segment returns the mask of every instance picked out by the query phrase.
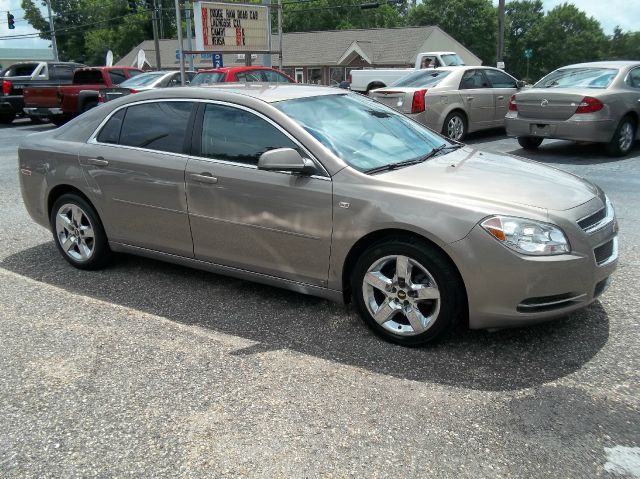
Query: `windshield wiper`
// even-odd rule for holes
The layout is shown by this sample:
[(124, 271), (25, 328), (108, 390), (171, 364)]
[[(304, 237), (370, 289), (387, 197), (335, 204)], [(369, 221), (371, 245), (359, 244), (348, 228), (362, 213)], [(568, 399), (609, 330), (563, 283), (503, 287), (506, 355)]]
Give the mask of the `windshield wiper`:
[(390, 171), (401, 168), (421, 163), (433, 157), (439, 153), (445, 150), (452, 149), (457, 149), (463, 146), (455, 144), (451, 145), (443, 144), (433, 149), (425, 155), (419, 158), (405, 161), (397, 163), (390, 164), (363, 171), (368, 174), (376, 173), (386, 171)]

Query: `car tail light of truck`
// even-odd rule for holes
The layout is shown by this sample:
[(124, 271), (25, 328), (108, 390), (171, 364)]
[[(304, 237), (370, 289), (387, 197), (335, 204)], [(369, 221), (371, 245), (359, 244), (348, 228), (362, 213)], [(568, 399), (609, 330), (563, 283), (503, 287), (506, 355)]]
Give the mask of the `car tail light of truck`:
[(593, 113), (602, 110), (604, 106), (602, 102), (597, 99), (592, 97), (586, 96), (582, 100), (575, 112), (576, 114), (589, 113)]
[(517, 105), (515, 97), (515, 95), (512, 95), (510, 98), (508, 106), (508, 110), (511, 111), (517, 111)]
[(7, 80), (3, 80), (2, 83), (2, 91), (4, 95), (9, 95), (12, 85), (11, 81)]
[(413, 97), (411, 113), (419, 113), (425, 111), (425, 95), (427, 92), (426, 88), (422, 90), (418, 90), (414, 92)]

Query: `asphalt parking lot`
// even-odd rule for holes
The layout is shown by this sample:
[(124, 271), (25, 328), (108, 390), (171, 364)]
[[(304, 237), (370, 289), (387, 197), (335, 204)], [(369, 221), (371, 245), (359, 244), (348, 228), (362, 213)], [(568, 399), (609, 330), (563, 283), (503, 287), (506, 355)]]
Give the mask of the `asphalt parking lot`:
[(387, 344), (371, 334), (350, 308), (295, 293), (140, 258), (120, 255), (108, 269), (93, 273), (73, 269), (58, 255), (49, 232), (33, 223), (23, 207), (17, 179), (17, 144), (23, 135), (52, 128), (22, 120), (0, 128), (0, 406), (0, 477), (416, 477), (548, 477), (556, 478), (619, 477), (640, 478), (640, 293), (640, 142), (626, 159), (610, 159), (596, 146), (549, 140), (535, 153), (526, 152), (499, 130), (470, 136), (468, 143), (482, 149), (525, 156), (582, 176), (600, 185), (614, 201), (620, 224), (621, 260), (613, 285), (599, 301), (561, 321), (521, 329), (464, 332), (428, 347), (412, 349)]

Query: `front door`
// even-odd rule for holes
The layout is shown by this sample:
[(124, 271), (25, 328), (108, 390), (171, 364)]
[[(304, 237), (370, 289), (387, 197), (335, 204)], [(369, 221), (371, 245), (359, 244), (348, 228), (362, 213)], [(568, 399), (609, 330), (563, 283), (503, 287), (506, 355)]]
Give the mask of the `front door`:
[(469, 121), (469, 131), (473, 131), (493, 126), (495, 111), (495, 104), (493, 92), (488, 81), (481, 70), (476, 69), (467, 71), (463, 76), (460, 85), (459, 90)]
[(99, 211), (109, 239), (113, 241), (189, 257), (194, 256), (187, 211), (184, 175), (187, 159), (183, 152), (184, 139), (193, 103), (164, 101), (132, 105), (115, 113), (101, 130), (94, 141), (87, 144), (80, 153), (80, 161), (94, 201)]
[(332, 225), (332, 184), (328, 176), (303, 176), (257, 169), (258, 158), (263, 152), (276, 148), (294, 148), (306, 155), (305, 151), (285, 133), (264, 117), (246, 109), (228, 105), (209, 103), (202, 109), (202, 136), (194, 140), (194, 157), (187, 163), (186, 178), (190, 221), (196, 258), (214, 263), (319, 286), (326, 286)]
[(494, 118), (496, 126), (504, 126), (504, 119), (508, 109), (508, 104), (511, 96), (517, 92), (517, 84), (516, 79), (505, 73), (496, 69), (485, 69), (484, 72), (491, 85), (495, 102), (495, 113)]

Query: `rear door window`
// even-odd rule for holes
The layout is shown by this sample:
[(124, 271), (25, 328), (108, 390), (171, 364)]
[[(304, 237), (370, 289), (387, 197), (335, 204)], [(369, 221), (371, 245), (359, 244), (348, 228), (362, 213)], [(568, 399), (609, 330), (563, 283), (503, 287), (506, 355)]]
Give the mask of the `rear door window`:
[(63, 80), (65, 81), (73, 79), (73, 74), (75, 70), (75, 67), (71, 65), (51, 65), (49, 71), (49, 78), (52, 80)]
[(82, 85), (83, 84), (104, 84), (104, 81), (101, 70), (82, 70), (80, 71), (76, 71), (73, 78), (73, 83)]
[(293, 83), (290, 79), (281, 73), (273, 70), (264, 70), (263, 73), (266, 79), (266, 81), (276, 83)]
[(470, 70), (465, 72), (462, 78), (459, 89), (472, 89), (489, 88), (489, 83), (484, 75), (481, 70)]
[(187, 126), (193, 106), (193, 102), (181, 101), (172, 102), (164, 101), (139, 104), (128, 107), (124, 119), (121, 131), (119, 143), (124, 145), (174, 153), (182, 153), (184, 149), (184, 144)]
[(117, 85), (118, 85), (123, 82), (127, 79), (123, 70), (109, 70), (108, 72), (110, 80), (111, 80), (112, 84)]
[(122, 109), (113, 115), (102, 128), (97, 137), (97, 141), (103, 143), (118, 144), (122, 125), (125, 114), (125, 109)]
[(640, 68), (635, 68), (629, 72), (627, 79), (627, 84), (632, 87), (640, 89)]
[(6, 77), (27, 76), (31, 76), (39, 64), (37, 63), (27, 63), (23, 64), (19, 64), (13, 65), (7, 69), (4, 75)]
[(255, 70), (251, 71), (246, 71), (240, 72), (235, 74), (236, 81), (241, 82), (260, 82), (265, 81), (261, 74), (261, 70)]

